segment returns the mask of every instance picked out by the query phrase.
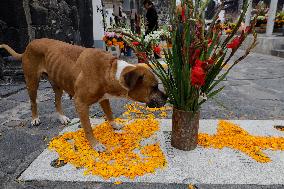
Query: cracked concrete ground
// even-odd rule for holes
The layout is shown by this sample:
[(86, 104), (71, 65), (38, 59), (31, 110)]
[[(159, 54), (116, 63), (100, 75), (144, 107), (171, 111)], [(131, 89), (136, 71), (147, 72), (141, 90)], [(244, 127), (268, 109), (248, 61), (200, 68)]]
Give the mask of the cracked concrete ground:
[[(58, 134), (64, 128), (56, 119), (54, 115), (54, 96), (51, 87), (48, 82), (40, 82), (40, 88), (38, 93), (39, 113), (42, 123), (39, 127), (31, 127), (29, 123), (31, 114), (29, 101), (27, 93), (24, 83), (5, 85), (0, 86), (0, 172), (0, 188), (135, 188), (139, 189), (162, 188), (169, 188), (173, 189), (182, 188), (189, 188), (185, 185), (169, 184), (146, 184), (140, 183), (135, 184), (125, 183), (118, 186), (107, 183), (87, 183), (65, 182), (32, 182), (20, 183), (17, 178), (28, 166), (47, 146), (50, 139)], [(252, 54), (231, 71), (226, 81), (222, 83), (226, 86), (223, 92), (214, 99), (206, 103), (201, 110), (202, 119), (284, 119), (284, 59), (260, 54)], [(196, 185), (197, 188), (211, 189), (212, 188), (284, 188), (284, 186), (231, 185)], [(77, 117), (73, 102), (67, 95), (63, 97), (63, 105), (66, 116), (73, 118)], [(124, 112), (123, 107), (125, 104), (130, 102), (126, 100), (112, 100), (112, 106), (115, 116), (119, 116)], [(91, 110), (91, 114), (101, 118), (104, 115), (98, 105), (94, 105)]]

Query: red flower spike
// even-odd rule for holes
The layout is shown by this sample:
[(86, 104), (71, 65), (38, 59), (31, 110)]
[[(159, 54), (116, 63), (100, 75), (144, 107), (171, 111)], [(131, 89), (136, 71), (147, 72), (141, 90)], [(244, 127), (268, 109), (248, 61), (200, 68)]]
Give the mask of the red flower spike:
[(186, 18), (185, 11), (185, 6), (184, 8), (183, 6), (181, 15), (182, 19), (182, 22), (185, 22)]
[(206, 61), (202, 61), (198, 59), (195, 61), (195, 63), (194, 67), (200, 67), (205, 70), (207, 69), (207, 62)]
[(247, 33), (251, 33), (252, 29), (251, 26), (247, 26), (245, 29), (246, 34)]
[(205, 62), (198, 59), (195, 61), (195, 65), (193, 66), (202, 67), (205, 65)]
[(227, 44), (227, 48), (235, 49), (236, 48), (240, 45), (240, 37), (238, 37), (234, 38), (231, 42), (232, 43)]
[(137, 46), (141, 43), (134, 41), (136, 42), (132, 42), (132, 45)]
[(197, 66), (195, 66), (192, 68), (191, 77), (191, 81), (192, 85), (199, 88), (200, 87), (204, 85), (205, 83), (205, 78), (206, 76), (204, 71), (201, 67)]
[(211, 58), (210, 57), (207, 61), (208, 64), (210, 65), (214, 64), (214, 60)]
[(153, 50), (156, 54), (160, 55), (161, 51), (161, 48), (159, 46), (155, 46)]
[(193, 60), (197, 59), (198, 58), (199, 58), (201, 52), (200, 49), (196, 49), (193, 55)]
[(208, 42), (208, 47), (210, 47), (213, 41), (211, 40), (213, 39), (209, 39)]

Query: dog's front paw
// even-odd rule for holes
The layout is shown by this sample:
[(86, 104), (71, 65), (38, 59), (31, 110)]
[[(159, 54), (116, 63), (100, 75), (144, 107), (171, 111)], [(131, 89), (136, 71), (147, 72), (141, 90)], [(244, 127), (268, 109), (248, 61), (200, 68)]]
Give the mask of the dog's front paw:
[(39, 123), (41, 123), (39, 118), (36, 118), (32, 120), (31, 123), (32, 126), (37, 126), (41, 124)]
[(124, 126), (125, 125), (121, 124), (111, 121), (110, 123), (113, 129), (116, 130), (121, 130)]
[(99, 152), (103, 152), (107, 149), (106, 148), (103, 144), (99, 143), (98, 143), (93, 146), (94, 150), (98, 151)]
[(58, 118), (61, 124), (66, 125), (69, 123), (70, 123), (70, 119), (64, 115), (58, 114)]

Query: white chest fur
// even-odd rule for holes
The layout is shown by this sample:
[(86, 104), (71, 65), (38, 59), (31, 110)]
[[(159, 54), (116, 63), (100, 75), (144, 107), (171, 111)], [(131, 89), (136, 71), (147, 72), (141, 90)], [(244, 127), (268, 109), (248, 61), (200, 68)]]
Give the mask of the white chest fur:
[[(130, 64), (125, 61), (121, 60), (118, 60), (117, 63), (117, 69), (115, 75), (115, 79), (119, 81), (120, 79), (120, 77), (122, 73), (125, 68), (130, 66), (135, 67), (134, 65)], [(107, 99), (111, 99), (124, 98), (128, 98), (127, 94), (126, 96), (122, 95), (124, 96), (115, 96), (108, 93), (103, 94), (105, 95), (98, 101), (100, 102)]]
[(117, 68), (115, 76), (116, 80), (119, 80), (122, 72), (126, 67), (130, 66), (135, 67), (134, 65), (130, 64), (125, 61), (121, 60), (118, 60), (117, 63)]

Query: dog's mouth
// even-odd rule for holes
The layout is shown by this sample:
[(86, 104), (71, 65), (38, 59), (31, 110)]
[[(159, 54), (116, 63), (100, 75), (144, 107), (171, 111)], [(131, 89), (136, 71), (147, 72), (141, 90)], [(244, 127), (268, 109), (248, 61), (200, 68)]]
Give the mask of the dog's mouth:
[(160, 108), (165, 105), (165, 103), (161, 103), (153, 101), (151, 101), (145, 105), (150, 108)]
[(150, 108), (159, 108), (163, 107), (166, 103), (167, 98), (161, 98), (157, 99), (151, 99), (150, 102), (146, 103), (146, 106)]

